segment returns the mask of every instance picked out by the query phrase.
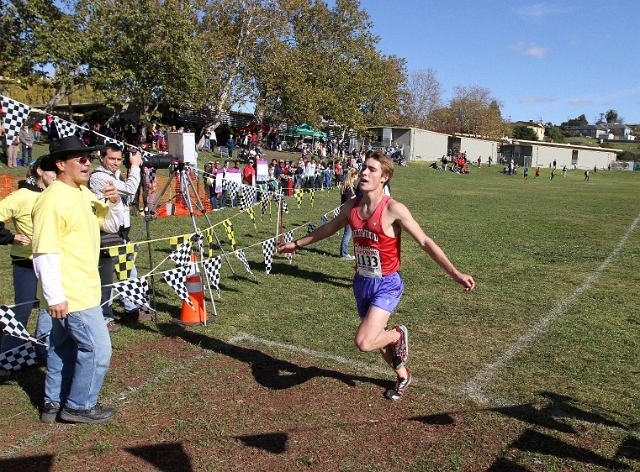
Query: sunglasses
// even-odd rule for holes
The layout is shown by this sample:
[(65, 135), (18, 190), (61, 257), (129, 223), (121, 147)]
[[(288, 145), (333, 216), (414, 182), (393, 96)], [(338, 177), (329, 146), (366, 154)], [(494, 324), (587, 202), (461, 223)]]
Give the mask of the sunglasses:
[(84, 165), (85, 164), (88, 162), (90, 163), (92, 162), (94, 158), (91, 156), (81, 156), (83, 157), (79, 157), (68, 159), (70, 160), (74, 160)]

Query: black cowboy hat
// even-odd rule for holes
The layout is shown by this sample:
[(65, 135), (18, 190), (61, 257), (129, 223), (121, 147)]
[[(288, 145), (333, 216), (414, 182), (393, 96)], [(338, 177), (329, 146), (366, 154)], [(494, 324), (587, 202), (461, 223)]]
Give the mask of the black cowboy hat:
[(73, 135), (51, 142), (50, 147), (50, 153), (41, 157), (42, 158), (40, 166), (43, 171), (52, 171), (56, 169), (55, 162), (58, 160), (66, 160), (70, 154), (72, 154), (80, 152), (88, 154), (96, 150), (100, 149), (100, 146), (94, 147), (87, 147), (78, 136)]

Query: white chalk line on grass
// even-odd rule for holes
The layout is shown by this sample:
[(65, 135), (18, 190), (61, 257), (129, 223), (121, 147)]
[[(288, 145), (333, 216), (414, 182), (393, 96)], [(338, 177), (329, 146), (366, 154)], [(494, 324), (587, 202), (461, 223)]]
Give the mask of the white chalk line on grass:
[(545, 315), (526, 333), (513, 344), (491, 364), (468, 381), (462, 389), (461, 393), (469, 396), (477, 401), (484, 403), (492, 403), (491, 399), (481, 393), (499, 370), (514, 357), (527, 348), (538, 335), (543, 332), (550, 323), (556, 318), (579, 296), (583, 293), (599, 278), (602, 273), (620, 251), (640, 220), (640, 213), (628, 229), (618, 244), (596, 271), (589, 277), (585, 281), (582, 285), (553, 308)]

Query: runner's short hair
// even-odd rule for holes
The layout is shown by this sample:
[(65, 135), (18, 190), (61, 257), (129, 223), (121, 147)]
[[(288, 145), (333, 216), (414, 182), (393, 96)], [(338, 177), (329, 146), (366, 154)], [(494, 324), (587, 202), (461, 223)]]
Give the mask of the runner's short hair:
[(381, 151), (374, 151), (366, 154), (365, 160), (370, 158), (376, 160), (380, 163), (381, 167), (382, 175), (388, 177), (387, 184), (389, 183), (393, 176), (394, 170), (394, 166), (391, 160), (386, 154)]

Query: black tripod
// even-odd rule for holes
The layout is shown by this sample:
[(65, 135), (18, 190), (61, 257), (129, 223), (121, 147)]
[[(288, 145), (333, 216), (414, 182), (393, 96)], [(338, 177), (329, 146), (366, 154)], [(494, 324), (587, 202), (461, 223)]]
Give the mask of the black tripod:
[[(200, 234), (196, 221), (191, 195), (191, 191), (195, 197), (195, 201), (196, 209), (203, 213), (210, 228), (212, 225), (204, 206), (200, 198), (190, 174), (190, 168), (183, 162), (173, 161), (169, 168), (169, 178), (157, 197), (151, 208), (148, 204), (148, 192), (145, 184), (142, 187), (142, 192), (145, 220), (145, 226), (141, 227), (134, 241), (138, 241), (143, 229), (146, 228), (146, 232), (149, 256), (149, 262), (150, 268), (154, 267), (153, 263), (151, 242), (150, 222), (156, 218), (156, 210), (164, 195), (176, 176), (178, 177), (180, 192), (185, 200), (185, 204), (189, 212), (192, 222), (194, 233)], [(211, 284), (208, 277), (207, 272), (203, 270), (213, 308), (214, 315), (214, 319), (217, 318), (217, 314), (214, 300), (211, 289)], [(216, 233), (212, 231), (220, 250), (235, 277), (235, 273)], [(155, 310), (155, 284), (154, 277), (152, 274), (151, 281), (152, 291)], [(203, 248), (200, 245), (200, 254), (201, 260), (204, 260)]]

